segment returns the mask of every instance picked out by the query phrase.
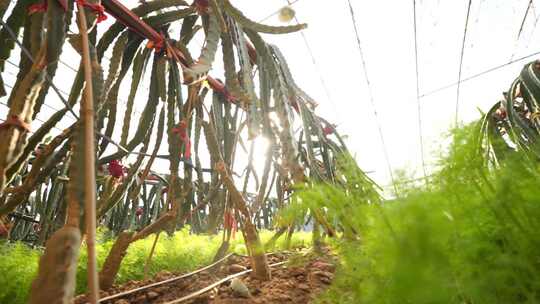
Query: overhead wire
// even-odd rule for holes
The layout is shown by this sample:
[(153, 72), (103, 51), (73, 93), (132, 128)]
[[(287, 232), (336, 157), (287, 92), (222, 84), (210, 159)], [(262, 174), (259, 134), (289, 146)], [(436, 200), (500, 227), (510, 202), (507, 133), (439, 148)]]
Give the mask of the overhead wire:
[[(130, 151), (126, 148), (120, 144), (116, 142), (106, 135), (101, 133), (96, 130), (96, 134), (109, 142), (125, 152), (129, 154), (143, 155), (151, 158), (151, 155), (139, 153), (139, 152)], [(24, 54), (26, 54), (33, 63), (34, 61), (28, 49), (18, 41), (17, 37), (7, 24), (0, 20), (1, 24), (13, 35), (11, 35)], [(54, 90), (61, 100), (66, 101), (65, 103), (67, 108), (73, 110), (69, 105), (59, 89)], [(37, 117), (36, 116), (35, 120), (45, 124), (45, 121)], [(49, 77), (46, 78), (51, 82), (51, 87), (56, 88), (56, 87), (52, 81)], [(0, 104), (5, 106), (9, 108), (7, 103), (0, 102)], [(60, 109), (57, 109), (51, 106), (48, 106), (56, 111), (60, 111)], [(64, 131), (63, 130), (55, 126), (52, 128), (54, 128), (60, 131)], [(7, 86), (12, 89), (14, 87), (8, 84), (4, 84)], [(74, 117), (78, 120), (78, 116)]]
[(526, 20), (530, 9), (532, 5), (533, 1), (534, 0), (529, 0), (529, 2), (524, 15), (522, 19), (522, 21), (518, 32), (517, 39), (518, 40), (519, 40), (524, 26)]
[(535, 19), (535, 23), (534, 21), (532, 32), (531, 30), (531, 35), (530, 35), (528, 40), (525, 46), (525, 49), (528, 49), (534, 35), (536, 31), (538, 22), (540, 19), (540, 15), (537, 15), (536, 12), (535, 7), (533, 2), (532, 7), (533, 12)]
[[(47, 107), (55, 111), (60, 111), (60, 109), (53, 107), (46, 103), (43, 103), (43, 106)], [(59, 89), (59, 92), (63, 93), (65, 96), (62, 97), (67, 100), (67, 96), (71, 95), (67, 92), (63, 90)], [(15, 67), (18, 67), (18, 65), (8, 59), (7, 58), (6, 62)], [(62, 63), (67, 67), (68, 67), (76, 72), (78, 71), (76, 70), (75, 70), (68, 64), (60, 60), (61, 64)], [(120, 99), (118, 100), (122, 101), (126, 106), (127, 102), (127, 101)], [(141, 114), (141, 112), (136, 109), (133, 110), (138, 114)], [(74, 119), (77, 119), (73, 117), (71, 117)], [(9, 87), (12, 88), (12, 86)]]
[[(0, 18), (0, 24), (6, 28), (11, 37), (19, 47), (33, 64), (34, 60), (31, 54), (27, 48), (19, 41), (17, 36), (13, 30), (2, 20)], [(121, 150), (129, 154), (136, 155), (142, 155), (146, 157), (152, 157), (152, 155), (133, 151), (130, 151), (122, 145), (113, 140), (109, 137), (101, 133), (96, 130), (96, 134), (109, 142), (114, 145)], [(45, 76), (58, 96), (73, 116), (77, 119), (79, 118), (75, 113), (72, 108), (67, 102), (66, 98), (62, 95), (60, 90), (56, 87), (51, 78), (46, 74)], [(77, 72), (77, 70), (66, 63), (62, 61), (59, 61), (63, 64), (72, 70)], [(164, 158), (168, 159), (168, 155), (157, 155), (158, 158)], [(45, 121), (41, 119), (36, 117), (36, 120), (42, 123), (45, 123)], [(57, 111), (60, 110), (48, 105), (47, 106)], [(53, 127), (59, 131), (63, 131), (63, 130), (55, 126)], [(0, 103), (8, 107), (7, 103)], [(6, 84), (8, 87), (13, 88), (13, 86)], [(133, 110), (137, 113), (141, 113), (135, 109)]]
[[(95, 134), (103, 138), (121, 150), (127, 153), (134, 155), (142, 155), (146, 157), (152, 157), (152, 155), (150, 154), (132, 151), (129, 150), (120, 144), (118, 143), (108, 136), (96, 131)], [(157, 158), (169, 159), (169, 155), (156, 155)], [(42, 123), (42, 124), (46, 123), (46, 121), (36, 116), (35, 120)], [(60, 132), (63, 132), (64, 130), (58, 127), (54, 126), (53, 127), (53, 128)], [(9, 108), (8, 104), (4, 102), (0, 102), (0, 105), (2, 105), (8, 108)], [(14, 87), (8, 84), (4, 84), (11, 89)], [(5, 120), (0, 118), (0, 121), (4, 122)]]
[[(58, 63), (59, 62), (70, 70), (75, 73), (76, 73), (80, 72), (72, 65), (68, 63), (61, 59), (58, 59)], [(19, 66), (8, 59), (7, 62), (15, 67), (19, 67)], [(65, 91), (59, 89), (59, 91), (63, 93), (67, 96), (71, 95)], [(104, 59), (110, 62), (111, 58), (104, 55), (103, 58)], [(127, 105), (127, 101), (119, 98), (118, 100), (122, 101), (124, 105)], [(134, 112), (138, 114), (141, 114), (141, 112), (134, 108)], [(59, 111), (59, 108), (54, 110)], [(45, 104), (45, 106), (51, 107), (49, 106)], [(22, 40), (22, 37), (18, 37), (21, 38)], [(68, 99), (65, 97), (64, 97), (64, 98)]]
[[(0, 18), (0, 24), (6, 29), (8, 33), (14, 41), (21, 49), (25, 56), (33, 63), (34, 63), (34, 59), (31, 54), (25, 46), (19, 41), (17, 36), (10, 26), (8, 25)], [(50, 84), (50, 85), (69, 111), (74, 117), (78, 119), (79, 118), (65, 98), (62, 96), (59, 90), (56, 86), (52, 81), (52, 80), (47, 73), (45, 73), (45, 77)]]
[(415, 63), (416, 85), (416, 96), (417, 106), (418, 128), (418, 132), (420, 147), (420, 152), (423, 175), (426, 180), (427, 177), (426, 166), (425, 162), (424, 151), (423, 128), (422, 127), (422, 114), (420, 98), (419, 79), (419, 74), (418, 51), (418, 45), (417, 22), (417, 15), (416, 0), (413, 0), (413, 18), (414, 40), (414, 47)]
[[(301, 35), (303, 40), (311, 59), (312, 63), (316, 70), (322, 87), (328, 100), (332, 106), (336, 115), (336, 120), (337, 118), (338, 123), (341, 122), (341, 116), (336, 104), (331, 96), (330, 91), (324, 78), (322, 74), (316, 59), (313, 51), (308, 41), (304, 31), (300, 31), (300, 35)], [(291, 6), (300, 0), (293, 1), (287, 0), (286, 1), (290, 7)], [(295, 14), (294, 19), (297, 24), (301, 24)]]
[(382, 146), (384, 156), (391, 180), (391, 181), (394, 186), (394, 190), (397, 194), (398, 191), (396, 186), (392, 168), (390, 162), (387, 147), (384, 139), (384, 135), (382, 129), (379, 119), (374, 99), (373, 94), (372, 88), (369, 80), (364, 54), (362, 49), (360, 37), (358, 32), (356, 19), (355, 17), (353, 8), (350, 0), (347, 0), (353, 25), (360, 57), (361, 59), (364, 75), (368, 89), (369, 97), (370, 102), (373, 109), (374, 116), (380, 139)]
[(480, 72), (464, 78), (458, 81), (450, 83), (422, 94), (421, 93), (420, 98), (424, 98), (439, 92), (453, 87), (457, 85), (480, 77), (484, 75), (495, 71), (510, 65), (538, 55), (540, 55), (540, 50), (530, 54), (516, 59), (511, 60), (502, 64), (492, 67)]
[[(57, 112), (61, 110), (59, 109), (58, 109), (45, 103), (43, 103), (43, 106), (45, 106)], [(5, 86), (11, 89), (13, 89), (14, 86), (7, 83), (4, 83)], [(38, 117), (37, 117), (34, 119), (42, 123), (44, 123), (46, 122)], [(6, 103), (0, 102), (0, 104), (4, 105), (9, 108), (9, 105)], [(52, 128), (54, 128), (60, 131), (62, 131), (62, 129), (56, 127), (56, 126)], [(68, 118), (72, 118), (73, 119), (72, 117), (68, 117)]]
[(455, 116), (455, 124), (457, 127), (459, 116), (459, 110), (460, 88), (462, 72), (462, 69), (464, 56), (465, 46), (468, 28), (470, 12), (472, 1), (473, 0), (469, 0), (468, 4), (464, 31), (462, 44), (460, 58), (459, 66), (458, 79), (456, 95)]
[[(37, 122), (45, 123), (45, 121), (44, 120), (39, 118), (40, 117), (36, 117), (35, 120), (39, 121)], [(4, 106), (8, 108), (9, 108), (9, 105), (8, 104), (4, 102), (0, 102), (0, 105)], [(52, 128), (54, 128), (61, 132), (62, 130), (63, 132), (63, 130), (55, 126)], [(2, 123), (3, 122), (6, 120), (2, 119)], [(9, 86), (8, 84), (7, 86)]]
[(533, 0), (529, 0), (528, 4), (521, 22), (516, 39), (514, 43), (514, 45), (510, 59), (511, 61), (513, 58), (518, 48), (522, 32), (526, 21), (533, 3)]
[[(8, 59), (6, 59), (6, 62), (11, 65), (18, 68), (19, 66), (10, 60)], [(70, 94), (60, 89), (59, 90), (60, 92), (64, 94), (68, 95)]]

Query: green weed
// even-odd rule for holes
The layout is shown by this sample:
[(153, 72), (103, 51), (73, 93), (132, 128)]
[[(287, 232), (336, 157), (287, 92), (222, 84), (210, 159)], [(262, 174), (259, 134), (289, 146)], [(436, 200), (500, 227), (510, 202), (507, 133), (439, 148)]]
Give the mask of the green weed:
[[(185, 228), (168, 237), (165, 232), (160, 235), (149, 270), (150, 276), (164, 270), (172, 272), (188, 272), (206, 265), (210, 264), (222, 240), (222, 235), (197, 235), (189, 233), (189, 228)], [(0, 294), (0, 303), (21, 304), (27, 302), (30, 286), (33, 279), (37, 272), (38, 261), (41, 251), (36, 249), (32, 249), (21, 243), (0, 245)], [(148, 238), (135, 242), (130, 246), (121, 266), (116, 282), (120, 284), (130, 280), (138, 280), (144, 277), (144, 266), (154, 240), (155, 234)], [(106, 231), (99, 231), (97, 251), (99, 267), (103, 263), (114, 241), (108, 237)], [(77, 274), (77, 293), (83, 293), (86, 287), (86, 247), (82, 245)], [(302, 247), (310, 245), (311, 237), (310, 233), (300, 232), (294, 234), (291, 243), (292, 247)], [(246, 254), (246, 249), (240, 232), (231, 242), (230, 250), (240, 254)], [(273, 231), (261, 231), (260, 236), (264, 243), (273, 236)], [(283, 236), (276, 243), (276, 250), (284, 249), (285, 243)]]
[(37, 264), (39, 256), (39, 251), (34, 250), (23, 244), (0, 244), (0, 303), (26, 303), (32, 280), (37, 273)]

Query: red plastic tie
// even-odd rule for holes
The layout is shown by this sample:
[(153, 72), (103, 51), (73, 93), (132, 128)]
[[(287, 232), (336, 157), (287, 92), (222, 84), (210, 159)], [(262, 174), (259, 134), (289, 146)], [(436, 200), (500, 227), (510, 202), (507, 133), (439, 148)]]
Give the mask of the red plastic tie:
[(165, 39), (161, 36), (160, 37), (161, 39), (156, 42), (154, 46), (156, 50), (161, 50), (164, 46)]
[(208, 13), (209, 3), (209, 1), (207, 0), (195, 0), (193, 3), (199, 15), (204, 15)]
[(331, 125), (329, 124), (324, 127), (323, 128), (323, 134), (325, 135), (329, 135), (334, 133), (335, 131), (336, 125)]
[(177, 127), (173, 128), (172, 131), (173, 133), (178, 134), (181, 140), (184, 144), (184, 158), (189, 159), (190, 159), (191, 155), (191, 144), (190, 139), (187, 133), (187, 124), (185, 120), (182, 120)]
[(11, 126), (16, 127), (24, 131), (29, 132), (30, 132), (30, 125), (20, 119), (20, 117), (16, 115), (11, 115), (7, 117), (7, 119), (2, 123), (0, 123), (0, 129), (6, 128)]
[(147, 48), (150, 48), (155, 50), (155, 52), (160, 52), (165, 46), (165, 38), (160, 34), (159, 38), (160, 39), (155, 41), (151, 40), (147, 43)]
[(28, 8), (28, 15), (31, 15), (35, 13), (42, 12), (46, 12), (48, 7), (47, 1), (43, 1), (43, 2), (31, 5)]
[(230, 228), (231, 230), (231, 235), (234, 240), (237, 227), (236, 222), (236, 221), (233, 215), (230, 211), (226, 211), (224, 214), (224, 228), (226, 229)]
[(233, 96), (225, 86), (222, 92), (221, 92), (224, 96), (227, 101), (232, 103), (236, 103), (238, 100), (234, 95)]
[(105, 10), (103, 6), (101, 4), (97, 4), (87, 3), (86, 0), (75, 0), (77, 4), (78, 5), (89, 8), (90, 9), (97, 15), (97, 23), (99, 23), (107, 19), (107, 15), (105, 14)]
[(213, 90), (223, 95), (227, 101), (232, 103), (236, 103), (237, 99), (234, 95), (231, 94), (225, 85), (221, 80), (210, 78), (212, 79), (207, 79), (208, 83)]

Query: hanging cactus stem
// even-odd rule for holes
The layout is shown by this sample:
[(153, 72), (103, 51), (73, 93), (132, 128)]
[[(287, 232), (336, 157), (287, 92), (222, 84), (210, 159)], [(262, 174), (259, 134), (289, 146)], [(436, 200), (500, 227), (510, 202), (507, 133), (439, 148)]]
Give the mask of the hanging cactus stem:
[[(30, 293), (30, 303), (69, 303), (73, 301), (79, 251), (84, 241), (87, 251), (87, 302), (99, 303), (99, 290), (111, 288), (121, 272), (122, 260), (134, 242), (156, 234), (152, 250), (148, 252), (144, 275), (152, 274), (152, 256), (157, 256), (163, 231), (170, 235), (187, 226), (195, 233), (223, 234), (222, 243), (215, 255), (217, 260), (226, 255), (237, 231), (243, 234), (255, 278), (269, 281), (272, 276), (265, 251), (276, 239), (264, 246), (259, 235), (261, 229), (274, 229), (292, 239), (296, 223), (278, 219), (282, 210), (292, 204), (296, 190), (322, 183), (341, 185), (344, 181), (338, 160), (349, 153), (336, 126), (316, 114), (316, 102), (297, 85), (285, 58), (277, 46), (267, 43), (260, 34), (288, 34), (306, 29), (306, 24), (272, 26), (255, 22), (227, 0), (196, 0), (191, 3), (179, 0), (144, 1), (130, 10), (119, 0), (48, 0), (42, 1), (17, 0), (0, 2), (1, 27), (0, 32), (0, 96), (5, 96), (8, 109), (0, 126), (0, 224), (0, 238), (46, 246)], [(308, 213), (329, 236), (337, 236), (341, 231), (325, 208), (313, 207)], [(116, 238), (100, 270), (96, 258), (96, 228)], [(12, 89), (4, 84), (7, 61), (19, 60), (19, 69)], [(293, 8), (285, 7), (278, 13), (281, 20), (287, 23), (296, 17)], [(55, 107), (50, 94), (61, 94), (62, 108)], [(63, 70), (78, 63), (71, 80)], [(374, 182), (368, 181), (366, 187), (369, 193), (378, 193)], [(517, 115), (507, 109), (508, 120)], [(200, 50), (197, 41), (205, 41)], [(528, 135), (529, 129), (519, 133)], [(61, 82), (61, 91), (55, 86)]]

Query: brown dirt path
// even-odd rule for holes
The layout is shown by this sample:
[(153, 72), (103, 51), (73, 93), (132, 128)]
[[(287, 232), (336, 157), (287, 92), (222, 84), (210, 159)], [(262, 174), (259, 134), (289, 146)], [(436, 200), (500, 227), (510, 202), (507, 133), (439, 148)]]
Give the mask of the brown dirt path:
[[(334, 274), (336, 262), (335, 257), (330, 254), (326, 249), (321, 256), (306, 252), (300, 253), (292, 253), (286, 252), (273, 254), (268, 257), (269, 264), (290, 260), (287, 264), (272, 268), (272, 280), (264, 282), (254, 279), (247, 275), (241, 277), (242, 282), (247, 286), (251, 294), (250, 298), (243, 298), (235, 294), (227, 282), (202, 295), (181, 303), (202, 304), (210, 303), (215, 304), (252, 304), (275, 303), (310, 303), (314, 297), (326, 288), (332, 281)], [(102, 302), (108, 304), (151, 304), (166, 303), (182, 297), (205, 287), (231, 274), (250, 268), (248, 257), (232, 256), (223, 263), (220, 267), (213, 270), (201, 272), (190, 277), (111, 300)], [(141, 281), (131, 281), (101, 292), (101, 298), (174, 277), (180, 275), (167, 272), (161, 272), (152, 279)], [(75, 304), (85, 304), (85, 296), (80, 296), (75, 300)]]

